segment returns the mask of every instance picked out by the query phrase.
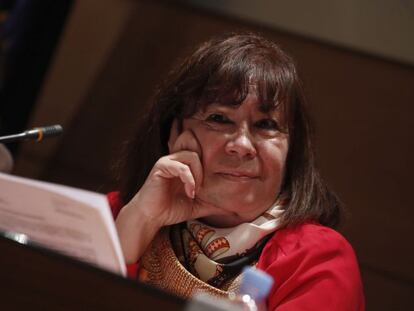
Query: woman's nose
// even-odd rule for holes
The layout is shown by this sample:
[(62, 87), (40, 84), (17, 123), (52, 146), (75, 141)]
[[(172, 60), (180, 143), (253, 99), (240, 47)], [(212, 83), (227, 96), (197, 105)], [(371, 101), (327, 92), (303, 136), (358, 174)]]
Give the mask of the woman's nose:
[(228, 154), (238, 156), (242, 158), (251, 158), (255, 157), (257, 152), (256, 148), (248, 131), (242, 131), (234, 134), (236, 136), (231, 137), (226, 144), (225, 149)]

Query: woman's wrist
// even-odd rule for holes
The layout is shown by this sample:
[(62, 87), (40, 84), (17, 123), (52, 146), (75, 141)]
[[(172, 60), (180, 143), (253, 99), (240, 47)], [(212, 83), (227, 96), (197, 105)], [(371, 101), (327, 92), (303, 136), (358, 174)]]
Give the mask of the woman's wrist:
[(133, 263), (137, 262), (162, 226), (162, 225), (144, 213), (141, 208), (135, 204), (127, 204), (120, 212), (116, 220), (116, 225), (121, 245), (126, 263)]

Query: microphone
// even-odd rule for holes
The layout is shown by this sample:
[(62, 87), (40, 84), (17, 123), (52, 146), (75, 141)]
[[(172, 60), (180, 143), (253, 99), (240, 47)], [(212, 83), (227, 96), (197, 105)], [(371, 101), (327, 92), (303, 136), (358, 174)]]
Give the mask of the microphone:
[(50, 126), (42, 127), (30, 129), (18, 134), (16, 134), (5, 136), (1, 136), (0, 139), (0, 143), (7, 143), (22, 140), (30, 140), (32, 139), (37, 141), (38, 142), (42, 141), (44, 138), (56, 136), (60, 135), (63, 131), (63, 129), (61, 125), (54, 125)]

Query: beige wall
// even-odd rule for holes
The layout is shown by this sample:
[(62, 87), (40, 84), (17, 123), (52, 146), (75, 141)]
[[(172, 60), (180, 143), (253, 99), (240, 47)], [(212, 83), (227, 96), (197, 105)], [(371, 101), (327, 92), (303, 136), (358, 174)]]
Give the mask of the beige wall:
[(369, 310), (406, 310), (411, 303), (411, 296), (414, 286), (414, 253), (411, 239), (414, 235), (412, 221), (414, 214), (411, 201), (411, 177), (414, 172), (412, 161), (414, 157), (412, 120), (414, 95), (414, 68), (359, 54), (277, 31), (197, 11), (181, 6), (166, 5), (161, 2), (90, 0), (78, 1), (55, 59), (32, 119), (32, 124), (63, 123), (66, 129), (64, 136), (56, 142), (48, 142), (43, 145), (25, 145), (18, 160), (15, 173), (100, 191), (113, 190), (113, 175), (110, 170), (126, 136), (132, 131), (151, 91), (169, 67), (172, 61), (195, 43), (221, 32), (245, 29), (260, 31), (278, 42), (295, 57), (304, 78), (309, 99), (312, 105), (317, 129), (318, 160), (324, 175), (348, 207), (348, 220), (341, 230), (354, 246), (361, 264)]

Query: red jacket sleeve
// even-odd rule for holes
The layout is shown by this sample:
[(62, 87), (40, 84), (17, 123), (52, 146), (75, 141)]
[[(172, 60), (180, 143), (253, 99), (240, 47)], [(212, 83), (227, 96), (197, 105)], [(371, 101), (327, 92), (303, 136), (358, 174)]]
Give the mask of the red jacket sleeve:
[(258, 267), (273, 276), (275, 283), (268, 299), (268, 309), (281, 311), (290, 310), (364, 310), (365, 306), (362, 285), (357, 261), (353, 250), (349, 243), (337, 232), (329, 228), (316, 224), (305, 224), (292, 228), (279, 230), (266, 245), (258, 262)]
[(116, 219), (123, 205), (120, 199), (120, 195), (119, 192), (108, 192), (106, 196), (114, 219)]
[[(118, 215), (119, 213), (123, 206), (123, 205), (120, 199), (120, 195), (119, 192), (111, 192), (107, 194), (107, 197), (108, 201), (114, 220)], [(138, 263), (134, 263), (136, 264), (128, 264), (126, 265), (128, 278), (135, 279), (137, 278), (138, 267)]]

